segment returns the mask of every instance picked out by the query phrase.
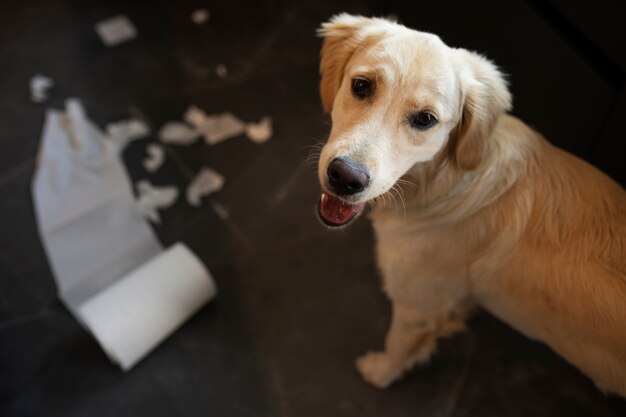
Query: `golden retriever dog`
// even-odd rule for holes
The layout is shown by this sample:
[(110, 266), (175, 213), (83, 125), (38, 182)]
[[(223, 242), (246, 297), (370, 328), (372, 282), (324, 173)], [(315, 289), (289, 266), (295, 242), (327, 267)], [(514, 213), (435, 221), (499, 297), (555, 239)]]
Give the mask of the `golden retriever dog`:
[(357, 359), (356, 366), (364, 379), (380, 389), (388, 386), (416, 364), (427, 360), (435, 349), (437, 339), (461, 329), (469, 308), (477, 304), (533, 339), (541, 340), (595, 381), (599, 388), (626, 396), (626, 193), (618, 184), (587, 163), (551, 145), (543, 137), (509, 113), (512, 99), (502, 74), (490, 61), (475, 53), (447, 46), (436, 35), (412, 30), (388, 20), (340, 14), (318, 30), (324, 40), (321, 56), (321, 97), (325, 111), (332, 113), (332, 130), (320, 156), (318, 170), (323, 193), (318, 206), (319, 217), (330, 229), (345, 226), (369, 207), (377, 242), (376, 251), (385, 291), (392, 301), (392, 320), (382, 351), (369, 353)]

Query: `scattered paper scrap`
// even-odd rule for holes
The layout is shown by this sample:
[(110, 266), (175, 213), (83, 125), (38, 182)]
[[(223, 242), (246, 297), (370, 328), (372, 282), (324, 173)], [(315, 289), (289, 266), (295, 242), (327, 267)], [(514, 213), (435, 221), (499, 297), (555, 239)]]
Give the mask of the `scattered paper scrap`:
[(165, 155), (163, 147), (159, 145), (155, 144), (149, 144), (146, 148), (147, 157), (143, 159), (142, 163), (145, 169), (149, 172), (153, 173), (157, 171), (162, 165), (165, 159)]
[(247, 124), (246, 129), (246, 134), (250, 140), (258, 144), (264, 143), (268, 141), (272, 136), (273, 132), (272, 125), (272, 119), (269, 115), (265, 117), (263, 117), (259, 123), (251, 123)]
[(191, 19), (195, 24), (199, 25), (203, 24), (208, 21), (210, 16), (210, 12), (206, 9), (198, 9), (194, 11), (193, 11), (191, 15)]
[(131, 140), (135, 140), (143, 138), (149, 135), (150, 131), (149, 127), (142, 121), (138, 119), (128, 119), (124, 120), (107, 124), (106, 129), (107, 133), (111, 136), (125, 136)]
[(186, 111), (183, 116), (184, 120), (195, 128), (197, 129), (201, 128), (206, 121), (207, 117), (206, 113), (201, 109), (194, 105), (191, 105)]
[(159, 137), (162, 142), (181, 145), (188, 145), (196, 142), (200, 135), (200, 133), (190, 128), (186, 123), (172, 121), (165, 124), (159, 131)]
[(216, 171), (205, 166), (197, 175), (188, 186), (186, 192), (186, 198), (188, 203), (192, 206), (196, 207), (200, 206), (203, 197), (218, 191), (222, 189), (225, 181), (223, 176)]
[(229, 112), (224, 112), (224, 113), (208, 116), (205, 123), (201, 129), (205, 140), (210, 145), (214, 145), (228, 139), (239, 135), (245, 132), (245, 123)]
[(145, 196), (140, 196), (137, 201), (138, 207), (140, 212), (144, 218), (156, 224), (160, 224), (161, 220), (160, 215), (153, 201), (149, 197)]
[(40, 74), (37, 74), (31, 78), (30, 82), (30, 86), (31, 100), (36, 103), (42, 103), (48, 99), (48, 91), (54, 84), (53, 80), (50, 78)]
[(138, 119), (129, 119), (107, 124), (106, 129), (107, 135), (113, 142), (117, 148), (119, 150), (123, 149), (129, 142), (147, 137), (150, 133), (150, 130), (146, 123)]
[(95, 29), (104, 44), (109, 47), (115, 46), (133, 39), (137, 36), (137, 30), (133, 24), (126, 15), (119, 15), (99, 22), (95, 25)]
[(177, 200), (179, 193), (178, 189), (174, 186), (168, 186), (156, 187), (146, 180), (141, 180), (136, 184), (139, 196), (138, 201), (139, 208), (143, 216), (154, 223), (158, 224), (162, 223), (158, 209), (165, 209), (170, 207)]
[(216, 67), (216, 74), (217, 74), (219, 78), (226, 78), (228, 75), (228, 70), (226, 66), (222, 64), (221, 64)]
[(139, 195), (143, 195), (149, 197), (154, 202), (155, 206), (161, 209), (165, 209), (168, 208), (175, 203), (179, 193), (177, 187), (173, 186), (155, 186), (146, 180), (140, 180), (137, 184), (137, 188)]
[(212, 115), (208, 115), (201, 109), (195, 106), (191, 106), (184, 114), (184, 119), (202, 134), (207, 144), (214, 145), (228, 139), (239, 135), (245, 132), (246, 127), (245, 123), (232, 114), (228, 112)]
[(249, 139), (259, 144), (267, 142), (273, 136), (273, 122), (271, 116), (265, 116), (257, 123), (245, 123), (230, 112), (225, 112), (218, 114), (208, 115), (201, 109), (192, 104), (186, 111), (183, 116), (184, 120), (203, 136), (207, 144), (214, 145), (239, 135), (245, 133)]

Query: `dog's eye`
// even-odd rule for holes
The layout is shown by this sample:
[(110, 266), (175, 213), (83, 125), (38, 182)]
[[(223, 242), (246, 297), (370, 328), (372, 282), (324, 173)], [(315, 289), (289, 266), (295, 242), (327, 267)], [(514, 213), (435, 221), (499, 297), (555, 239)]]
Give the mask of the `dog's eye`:
[(437, 119), (431, 114), (427, 112), (421, 112), (411, 117), (411, 125), (416, 128), (420, 130), (425, 130), (433, 126), (437, 123)]
[(359, 99), (363, 99), (370, 95), (371, 91), (371, 84), (369, 80), (361, 78), (354, 78), (352, 81), (352, 90), (354, 95)]

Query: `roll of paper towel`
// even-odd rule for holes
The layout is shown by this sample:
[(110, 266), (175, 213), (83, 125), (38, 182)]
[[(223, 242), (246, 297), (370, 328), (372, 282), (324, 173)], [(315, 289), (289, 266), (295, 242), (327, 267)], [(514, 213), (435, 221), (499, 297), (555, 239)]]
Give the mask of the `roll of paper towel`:
[[(121, 128), (111, 129), (107, 135), (89, 118), (79, 100), (69, 99), (64, 111), (51, 110), (47, 112), (37, 158), (38, 162), (32, 184), (33, 204), (38, 227), (58, 290), (59, 297), (73, 314), (95, 337), (112, 360), (126, 371), (152, 350), (217, 293), (208, 271), (186, 246), (177, 244), (165, 251), (142, 216), (120, 156), (120, 145), (137, 137), (137, 130), (124, 121)], [(140, 129), (142, 136), (148, 130)]]
[(216, 287), (211, 275), (200, 261), (184, 244), (178, 243), (120, 279), (112, 285), (83, 302), (78, 308), (79, 317), (105, 350), (108, 356), (124, 370), (128, 370), (151, 351), (205, 304), (216, 295)]

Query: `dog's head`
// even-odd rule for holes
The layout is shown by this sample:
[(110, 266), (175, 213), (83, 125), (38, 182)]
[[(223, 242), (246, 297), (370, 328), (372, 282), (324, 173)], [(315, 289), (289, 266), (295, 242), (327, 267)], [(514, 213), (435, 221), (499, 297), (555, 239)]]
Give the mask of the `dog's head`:
[(462, 171), (474, 170), (480, 165), (486, 140), (500, 115), (510, 107), (511, 98), (502, 75), (493, 64), (475, 53), (448, 47), (435, 35), (412, 30), (387, 20), (341, 14), (322, 25), (319, 34), (324, 38), (320, 67), (321, 79), (320, 88), (323, 107), (332, 117), (332, 131), (319, 159), (319, 177), (323, 190), (319, 206), (320, 217), (328, 226), (337, 227), (345, 225), (360, 214), (366, 203), (384, 195), (412, 168), (437, 161)]

